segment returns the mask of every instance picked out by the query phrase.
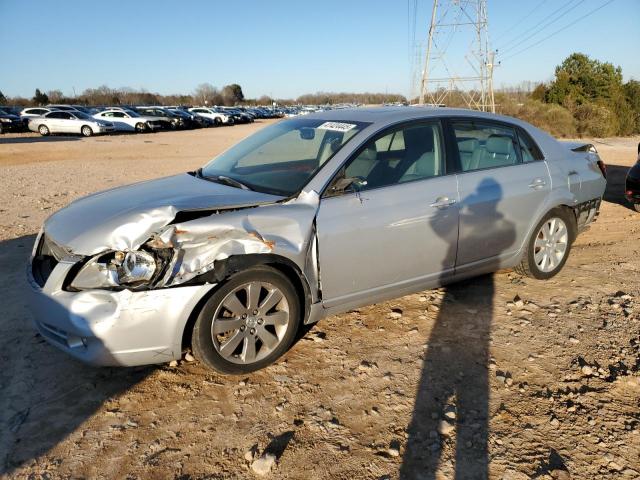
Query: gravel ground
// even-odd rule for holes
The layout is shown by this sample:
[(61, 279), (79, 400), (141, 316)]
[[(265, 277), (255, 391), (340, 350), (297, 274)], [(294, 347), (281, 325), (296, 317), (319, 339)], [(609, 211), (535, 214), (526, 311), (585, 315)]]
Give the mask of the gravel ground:
[(192, 169), (269, 121), (229, 128), (83, 139), (63, 137), (43, 138), (28, 134), (0, 136), (0, 285), (4, 306), (0, 329), (0, 478), (139, 478), (164, 479), (273, 478), (348, 479), (417, 478), (568, 479), (640, 479), (640, 215), (625, 206), (620, 194), (625, 171), (634, 161), (638, 139), (604, 139), (595, 143), (609, 167), (610, 185), (597, 222), (577, 240), (562, 274), (544, 283), (504, 271), (437, 290), (427, 291), (326, 319), (306, 334), (278, 364), (244, 377), (221, 376), (194, 362), (139, 368), (96, 368), (82, 365), (47, 345), (31, 328), (26, 303), (24, 269), (37, 230), (47, 216), (77, 197), (106, 188)]

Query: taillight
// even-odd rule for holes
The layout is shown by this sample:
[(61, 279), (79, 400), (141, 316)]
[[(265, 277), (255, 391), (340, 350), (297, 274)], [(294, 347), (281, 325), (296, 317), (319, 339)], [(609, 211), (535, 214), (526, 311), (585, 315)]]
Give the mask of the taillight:
[(606, 174), (606, 165), (602, 160), (598, 160), (597, 163), (598, 166), (604, 178), (606, 179), (607, 175)]

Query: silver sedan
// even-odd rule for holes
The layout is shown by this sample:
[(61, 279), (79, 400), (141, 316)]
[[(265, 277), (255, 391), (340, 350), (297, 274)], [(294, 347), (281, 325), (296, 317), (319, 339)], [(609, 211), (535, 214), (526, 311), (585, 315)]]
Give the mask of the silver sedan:
[(81, 134), (86, 137), (96, 134), (110, 133), (115, 131), (113, 123), (106, 121), (96, 119), (80, 111), (63, 111), (55, 110), (41, 116), (33, 117), (29, 117), (28, 128), (32, 131), (40, 133), (43, 136), (59, 133), (70, 133)]
[(577, 234), (596, 218), (605, 187), (604, 166), (591, 144), (563, 144), (527, 123), (511, 118), (464, 110), (413, 108), (333, 110), (279, 122), (244, 140), (197, 171), (114, 189), (76, 201), (48, 218), (35, 243), (29, 273), (37, 329), (51, 344), (86, 362), (102, 365), (137, 365), (172, 361), (189, 348), (205, 365), (224, 373), (246, 373), (272, 363), (289, 348), (300, 326), (340, 312), (508, 267), (537, 279), (550, 279), (563, 268)]

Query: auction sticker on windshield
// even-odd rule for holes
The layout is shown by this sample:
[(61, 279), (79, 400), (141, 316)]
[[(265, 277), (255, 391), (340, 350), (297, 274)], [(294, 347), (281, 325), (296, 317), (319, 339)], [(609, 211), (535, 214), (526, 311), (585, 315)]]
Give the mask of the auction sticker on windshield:
[(329, 130), (333, 131), (346, 132), (356, 127), (356, 125), (347, 123), (335, 122), (326, 122), (317, 127), (317, 129)]

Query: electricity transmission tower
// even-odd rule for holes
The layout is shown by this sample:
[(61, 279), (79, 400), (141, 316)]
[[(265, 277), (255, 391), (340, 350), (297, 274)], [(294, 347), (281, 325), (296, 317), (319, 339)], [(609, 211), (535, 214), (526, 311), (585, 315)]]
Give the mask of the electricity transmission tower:
[(431, 19), (419, 88), (419, 104), (441, 105), (455, 97), (460, 98), (468, 108), (485, 111), (495, 112), (495, 105), (493, 89), (494, 52), (490, 51), (489, 44), (486, 0), (433, 0)]

